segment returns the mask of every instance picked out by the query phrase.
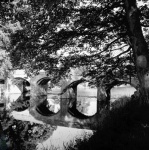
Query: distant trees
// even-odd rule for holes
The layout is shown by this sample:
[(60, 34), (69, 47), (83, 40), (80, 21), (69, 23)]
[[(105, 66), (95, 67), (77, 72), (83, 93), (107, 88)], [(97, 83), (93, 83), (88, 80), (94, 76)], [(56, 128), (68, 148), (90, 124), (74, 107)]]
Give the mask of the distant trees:
[(140, 87), (140, 93), (142, 97), (141, 98), (141, 103), (147, 102), (148, 104), (149, 100), (149, 79), (148, 75), (149, 71), (149, 52), (147, 42), (146, 42), (142, 32), (140, 19), (139, 17), (140, 13), (137, 7), (136, 0), (132, 0), (131, 2), (127, 0), (125, 0), (125, 7), (127, 19), (128, 27), (128, 33), (130, 41), (132, 45), (133, 52), (134, 58), (134, 62), (136, 67), (138, 79), (139, 79)]

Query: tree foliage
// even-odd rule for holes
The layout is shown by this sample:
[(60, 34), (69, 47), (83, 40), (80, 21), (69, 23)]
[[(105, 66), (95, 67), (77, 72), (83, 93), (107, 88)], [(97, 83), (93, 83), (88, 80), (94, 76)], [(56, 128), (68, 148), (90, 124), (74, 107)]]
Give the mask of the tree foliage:
[(10, 70), (11, 72), (12, 66), (12, 65), (9, 58), (7, 54), (1, 56), (2, 58), (1, 57), (0, 71), (0, 75), (5, 78), (12, 76), (11, 75)]
[[(134, 55), (132, 51), (132, 44), (130, 40), (130, 33), (128, 29), (128, 24), (126, 14), (125, 5), (123, 0), (95, 1), (75, 1), (77, 2), (69, 1), (62, 1), (47, 7), (45, 1), (38, 5), (38, 2), (30, 1), (19, 1), (15, 3), (8, 3), (5, 7), (7, 6), (9, 11), (5, 11), (4, 17), (7, 15), (8, 20), (15, 22), (19, 22), (22, 30), (17, 30), (15, 33), (11, 34), (11, 49), (9, 49), (10, 57), (14, 68), (24, 68), (29, 73), (35, 73), (42, 69), (43, 69), (55, 79), (65, 75), (69, 72), (71, 67), (76, 67), (85, 66), (86, 70), (83, 74), (84, 77), (90, 76), (95, 83), (102, 78), (106, 78), (105, 82), (116, 78), (121, 79), (127, 79), (132, 77), (130, 76), (136, 76), (136, 69), (134, 63)], [(144, 30), (147, 30), (148, 24), (147, 18), (148, 6), (146, 5), (141, 5), (139, 10), (140, 14), (141, 24)]]

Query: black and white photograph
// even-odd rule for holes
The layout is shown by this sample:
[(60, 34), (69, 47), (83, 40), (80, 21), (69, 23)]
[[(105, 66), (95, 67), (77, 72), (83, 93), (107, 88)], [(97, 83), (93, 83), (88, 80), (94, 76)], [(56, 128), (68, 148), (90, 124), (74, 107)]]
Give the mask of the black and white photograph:
[(0, 3), (0, 150), (149, 150), (149, 0), (1, 0)]

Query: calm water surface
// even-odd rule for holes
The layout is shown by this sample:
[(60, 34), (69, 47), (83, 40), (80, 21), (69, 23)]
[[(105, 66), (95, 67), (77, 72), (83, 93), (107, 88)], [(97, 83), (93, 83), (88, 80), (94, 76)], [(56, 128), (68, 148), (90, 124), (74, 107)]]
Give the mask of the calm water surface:
[[(92, 135), (93, 132), (90, 130), (86, 130), (70, 128), (62, 127), (58, 127), (54, 132), (52, 136), (48, 139), (42, 143), (39, 143), (37, 147), (38, 150), (41, 150), (45, 148), (46, 146), (49, 150), (50, 149), (51, 145), (55, 145), (53, 146), (58, 148), (56, 149), (64, 149), (64, 144), (68, 143), (70, 140), (74, 140), (77, 137), (81, 137), (86, 133)], [(96, 101), (96, 97), (97, 91), (94, 89), (86, 88), (85, 90), (80, 88), (79, 90), (78, 88), (78, 100), (80, 101), (84, 101), (82, 100), (89, 102), (90, 104), (87, 109), (87, 114), (91, 115), (95, 113), (96, 113), (97, 108), (96, 107), (97, 102)], [(116, 87), (111, 90), (111, 101), (113, 101), (118, 98), (122, 96), (130, 96), (134, 93), (135, 89), (131, 87), (127, 86), (129, 87)], [(11, 101), (17, 99), (17, 97), (21, 94), (19, 93), (14, 93), (16, 94), (11, 93), (10, 96)], [(90, 96), (87, 99), (86, 97), (85, 99), (86, 95)]]

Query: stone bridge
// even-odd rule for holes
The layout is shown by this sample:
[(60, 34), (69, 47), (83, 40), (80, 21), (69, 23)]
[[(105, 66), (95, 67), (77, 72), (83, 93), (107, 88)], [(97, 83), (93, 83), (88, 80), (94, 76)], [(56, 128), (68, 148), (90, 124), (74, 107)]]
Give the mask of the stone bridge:
[[(51, 98), (55, 97), (55, 100), (59, 100), (60, 104), (60, 108), (56, 113), (50, 110), (47, 106), (47, 99), (48, 83), (51, 79), (47, 76), (43, 74), (40, 74), (30, 79), (30, 82), (23, 78), (15, 78), (12, 83), (17, 86), (20, 90), (21, 94), (16, 101), (25, 102), (29, 102), (28, 107), (24, 107), (24, 110), (27, 109), (29, 110), (30, 116), (26, 116), (25, 121), (30, 121), (29, 117), (33, 116), (38, 123), (39, 120), (39, 122), (58, 126), (62, 126), (75, 128), (88, 129), (96, 130), (96, 129), (98, 125), (98, 120), (100, 117), (100, 112), (101, 110), (99, 105), (101, 99), (97, 98), (98, 96), (94, 97), (97, 101), (97, 109), (96, 113), (91, 116), (86, 115), (80, 112), (77, 108), (77, 104), (78, 92), (77, 87), (78, 89), (78, 85), (89, 82), (88, 80), (82, 79), (74, 81), (70, 83), (66, 82), (66, 80), (63, 81), (58, 92), (48, 93), (48, 94)], [(95, 91), (98, 91), (97, 87)], [(17, 111), (22, 111), (18, 109)], [(88, 96), (87, 94), (86, 97)]]

